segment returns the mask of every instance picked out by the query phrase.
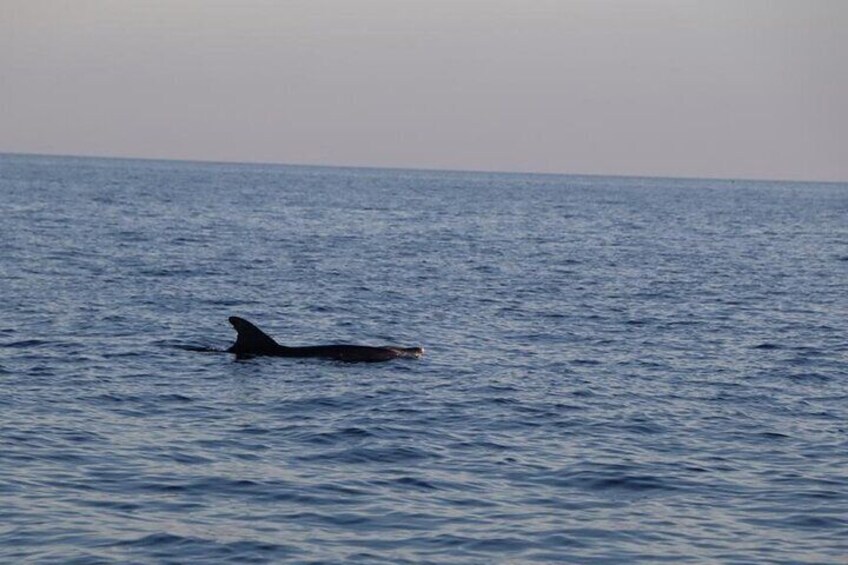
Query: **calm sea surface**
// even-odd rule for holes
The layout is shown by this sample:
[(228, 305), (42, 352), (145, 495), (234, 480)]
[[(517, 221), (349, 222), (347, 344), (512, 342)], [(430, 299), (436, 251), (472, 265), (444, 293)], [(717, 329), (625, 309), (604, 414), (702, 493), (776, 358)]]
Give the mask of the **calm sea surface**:
[[(464, 173), (5, 156), (0, 164), (0, 563), (264, 563), (848, 563), (848, 185)], [(234, 340), (229, 315), (246, 316), (284, 344), (359, 343), (426, 347), (426, 357), (372, 365), (266, 358), (243, 361), (194, 349), (225, 349)]]

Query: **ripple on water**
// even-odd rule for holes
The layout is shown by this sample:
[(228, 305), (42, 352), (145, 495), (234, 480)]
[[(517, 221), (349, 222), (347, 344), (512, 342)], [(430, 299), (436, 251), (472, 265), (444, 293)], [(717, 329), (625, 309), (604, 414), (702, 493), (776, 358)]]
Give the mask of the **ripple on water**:
[(539, 484), (560, 489), (586, 491), (615, 496), (628, 493), (635, 494), (646, 493), (669, 494), (689, 487), (693, 484), (679, 476), (664, 476), (644, 472), (647, 468), (634, 465), (614, 464), (583, 464), (554, 470), (546, 470), (529, 474), (523, 479), (529, 483)]
[(300, 461), (311, 463), (322, 462), (331, 462), (335, 464), (353, 464), (357, 465), (370, 464), (419, 464), (424, 461), (438, 459), (440, 455), (418, 448), (405, 446), (401, 447), (388, 446), (384, 447), (354, 447), (299, 456)]
[(259, 541), (242, 540), (226, 542), (218, 539), (178, 535), (162, 532), (156, 532), (132, 539), (123, 540), (112, 544), (110, 547), (124, 551), (129, 555), (133, 555), (137, 549), (140, 554), (150, 558), (161, 559), (169, 562), (175, 558), (179, 561), (222, 559), (230, 562), (261, 563), (294, 557), (302, 553), (297, 548), (284, 544)]

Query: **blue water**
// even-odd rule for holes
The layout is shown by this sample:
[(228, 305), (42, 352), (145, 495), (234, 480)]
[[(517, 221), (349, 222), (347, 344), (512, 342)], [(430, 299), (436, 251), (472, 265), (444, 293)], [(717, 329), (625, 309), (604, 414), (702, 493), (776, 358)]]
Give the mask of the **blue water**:
[[(464, 173), (4, 156), (0, 159), (0, 562), (153, 563), (157, 562), (436, 563), (845, 563), (848, 552), (848, 185)], [(227, 316), (246, 316), (284, 344), (359, 343), (426, 347), (424, 359), (372, 364), (266, 358), (237, 361), (227, 354), (191, 350), (225, 348), (234, 340)]]

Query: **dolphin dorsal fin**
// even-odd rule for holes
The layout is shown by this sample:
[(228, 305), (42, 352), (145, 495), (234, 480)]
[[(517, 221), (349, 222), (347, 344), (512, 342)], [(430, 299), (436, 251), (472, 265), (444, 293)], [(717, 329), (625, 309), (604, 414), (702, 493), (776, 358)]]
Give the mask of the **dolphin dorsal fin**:
[(267, 352), (281, 347), (276, 341), (250, 322), (242, 318), (231, 316), (229, 321), (237, 331), (237, 335), (236, 342), (226, 351), (238, 354), (248, 354), (254, 352)]

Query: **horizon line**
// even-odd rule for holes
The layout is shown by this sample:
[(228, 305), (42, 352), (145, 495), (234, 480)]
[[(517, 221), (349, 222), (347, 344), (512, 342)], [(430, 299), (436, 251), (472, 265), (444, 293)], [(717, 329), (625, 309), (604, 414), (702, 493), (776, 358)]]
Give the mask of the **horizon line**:
[(59, 152), (55, 153), (40, 153), (0, 150), (0, 156), (41, 157), (138, 161), (147, 161), (220, 165), (268, 166), (311, 168), (404, 171), (430, 173), (440, 172), (445, 173), (550, 176), (577, 177), (602, 177), (636, 179), (658, 179), (692, 181), (707, 180), (723, 182), (770, 182), (816, 184), (847, 184), (848, 180), (820, 180), (753, 177), (735, 177), (713, 176), (702, 177), (648, 174), (607, 174), (601, 173), (492, 170), (472, 169), (455, 169), (432, 167), (417, 167), (307, 163), (293, 163), (278, 161), (250, 160), (246, 161), (204, 159), (200, 158), (158, 157), (113, 155), (77, 154)]

